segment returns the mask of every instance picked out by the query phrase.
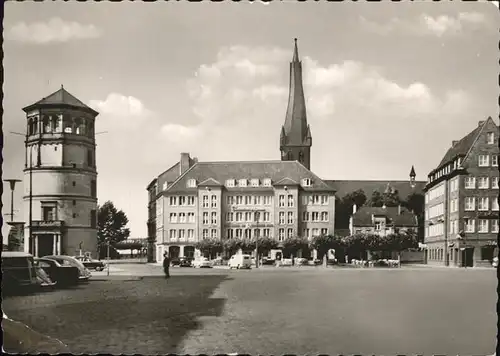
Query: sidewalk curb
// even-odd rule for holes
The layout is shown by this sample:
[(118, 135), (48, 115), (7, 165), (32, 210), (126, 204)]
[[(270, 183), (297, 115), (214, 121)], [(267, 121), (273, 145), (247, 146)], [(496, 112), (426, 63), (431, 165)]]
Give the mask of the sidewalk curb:
[(109, 281), (113, 280), (118, 281), (137, 281), (141, 280), (145, 277), (143, 276), (123, 275), (111, 275), (109, 276), (100, 276), (97, 278), (92, 278), (91, 277), (90, 282), (95, 281)]

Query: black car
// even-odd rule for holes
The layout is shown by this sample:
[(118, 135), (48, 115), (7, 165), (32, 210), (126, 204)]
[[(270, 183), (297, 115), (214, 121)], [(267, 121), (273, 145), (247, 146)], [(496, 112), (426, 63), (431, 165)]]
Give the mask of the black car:
[(274, 265), (276, 261), (273, 259), (264, 257), (260, 262), (261, 262), (261, 265)]
[(179, 266), (180, 266), (181, 260), (180, 258), (176, 257), (171, 259), (170, 264), (172, 267)]
[(188, 258), (181, 258), (179, 264), (180, 267), (192, 267), (192, 259)]
[(67, 265), (62, 265), (58, 262), (54, 260), (47, 258), (36, 258), (35, 261), (35, 266), (44, 270), (53, 282), (55, 282), (57, 286), (61, 287), (72, 286), (78, 284), (79, 280), (79, 272), (78, 268), (73, 266)]

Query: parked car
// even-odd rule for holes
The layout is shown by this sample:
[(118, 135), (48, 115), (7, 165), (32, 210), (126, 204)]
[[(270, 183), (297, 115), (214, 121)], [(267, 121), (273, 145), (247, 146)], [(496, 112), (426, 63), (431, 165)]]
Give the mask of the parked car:
[(56, 261), (62, 265), (68, 265), (73, 266), (78, 268), (79, 272), (79, 281), (81, 282), (85, 282), (89, 280), (91, 276), (91, 274), (89, 270), (84, 266), (82, 262), (79, 261), (73, 257), (69, 256), (61, 255), (56, 256), (53, 255), (49, 256), (44, 256), (44, 258), (50, 259)]
[(271, 258), (265, 257), (263, 257), (261, 263), (263, 265), (273, 265), (275, 264), (275, 260)]
[(252, 260), (250, 255), (242, 254), (236, 254), (232, 256), (231, 257), (229, 261), (229, 267), (230, 269), (234, 268), (239, 269), (250, 269), (252, 264)]
[(178, 257), (176, 257), (171, 259), (170, 264), (172, 267), (179, 266), (181, 262), (181, 259)]
[(38, 284), (37, 274), (32, 255), (24, 252), (4, 251), (1, 252), (2, 264), (2, 292), (9, 294), (35, 290), (37, 288)]
[(79, 280), (79, 272), (78, 267), (67, 264), (61, 263), (56, 260), (49, 258), (35, 258), (35, 265), (39, 268), (43, 270), (50, 278), (53, 281), (57, 284), (57, 286), (63, 287), (70, 286), (78, 284)]
[(36, 260), (35, 262), (35, 268), (37, 279), (38, 285), (43, 289), (49, 288), (53, 288), (56, 284), (42, 268), (38, 266), (37, 265)]
[(81, 262), (86, 268), (90, 270), (93, 269), (97, 271), (101, 271), (105, 269), (106, 265), (103, 261), (93, 259), (89, 257), (85, 256), (75, 256), (74, 258)]
[(190, 267), (194, 266), (192, 264), (192, 259), (188, 258), (181, 258), (180, 261), (179, 266), (182, 267)]
[(193, 267), (198, 268), (212, 268), (212, 263), (209, 259), (205, 257), (200, 257), (202, 258), (195, 259), (193, 262)]

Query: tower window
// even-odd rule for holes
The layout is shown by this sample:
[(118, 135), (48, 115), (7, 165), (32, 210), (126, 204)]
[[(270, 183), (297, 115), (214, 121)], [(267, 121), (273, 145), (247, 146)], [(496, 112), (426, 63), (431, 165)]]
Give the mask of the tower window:
[(73, 181), (72, 184), (73, 187), (77, 186), (76, 185), (76, 181)]
[(73, 216), (72, 214), (73, 218), (76, 218), (76, 215), (78, 214), (74, 213), (73, 212)]
[(54, 149), (54, 151), (57, 151), (57, 146), (55, 146)]
[(91, 182), (91, 197), (95, 198), (96, 196), (96, 182), (97, 181), (93, 180)]
[(93, 162), (92, 151), (91, 149), (87, 149), (87, 159), (88, 165), (89, 167), (93, 167), (94, 163)]

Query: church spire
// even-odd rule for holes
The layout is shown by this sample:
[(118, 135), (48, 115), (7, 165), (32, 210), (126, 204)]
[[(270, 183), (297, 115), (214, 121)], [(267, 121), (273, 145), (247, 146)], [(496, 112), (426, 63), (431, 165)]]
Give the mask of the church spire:
[(288, 104), (285, 121), (281, 131), (280, 142), (280, 147), (282, 154), (282, 159), (287, 160), (298, 160), (309, 169), (310, 163), (310, 148), (312, 144), (312, 140), (309, 126), (307, 122), (307, 117), (304, 93), (302, 79), (302, 64), (299, 57), (297, 41), (295, 37), (294, 42), (294, 48), (292, 60), (290, 64), (290, 72), (289, 95)]

